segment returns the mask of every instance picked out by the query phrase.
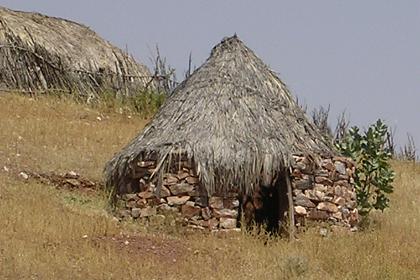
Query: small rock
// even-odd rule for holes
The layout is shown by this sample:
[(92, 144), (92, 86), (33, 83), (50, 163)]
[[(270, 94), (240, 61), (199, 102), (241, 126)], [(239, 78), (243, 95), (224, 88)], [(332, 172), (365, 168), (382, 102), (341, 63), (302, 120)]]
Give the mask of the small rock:
[(127, 240), (125, 241), (124, 242), (125, 245), (129, 245), (129, 241)]
[(192, 218), (192, 217), (200, 215), (201, 209), (200, 207), (192, 206), (185, 204), (186, 205), (182, 205), (181, 210), (182, 215), (187, 218)]
[(171, 197), (167, 197), (168, 204), (171, 205), (181, 205), (186, 203), (190, 198), (190, 196), (179, 196), (181, 197), (175, 196), (169, 196)]
[(3, 169), (5, 172), (9, 172), (9, 168), (6, 166), (4, 166)]
[(209, 220), (208, 219), (207, 226), (208, 224), (208, 229), (213, 230), (217, 228), (219, 224), (219, 222), (217, 218), (213, 218)]
[(65, 182), (69, 184), (73, 187), (80, 187), (81, 185), (80, 181), (76, 179), (66, 179), (66, 181)]
[(320, 184), (315, 184), (314, 186), (314, 190), (323, 192), (327, 192), (328, 188), (327, 186)]
[(301, 206), (295, 206), (294, 209), (296, 214), (299, 215), (303, 215), (301, 216), (307, 215), (307, 212), (305, 208)]
[(337, 219), (338, 220), (342, 220), (343, 216), (342, 218), (342, 213), (340, 212), (335, 212), (337, 213), (333, 213), (333, 217)]
[(319, 232), (321, 236), (326, 237), (328, 233), (328, 230), (325, 228), (320, 228), (320, 232)]
[(225, 207), (229, 209), (231, 209), (238, 208), (240, 203), (239, 204), (239, 200), (235, 198), (228, 198), (223, 200), (224, 207)]
[(328, 185), (330, 186), (333, 185), (333, 181), (325, 177), (317, 176), (315, 178), (315, 182), (319, 184)]
[(176, 184), (169, 186), (169, 188), (172, 194), (177, 196), (179, 195), (188, 194), (188, 193), (193, 191), (194, 187), (192, 185), (185, 183), (178, 183), (180, 184)]
[(329, 171), (334, 171), (335, 167), (334, 164), (333, 164), (331, 159), (326, 159), (322, 161), (321, 166)]
[(137, 208), (132, 208), (131, 212), (131, 216), (134, 218), (136, 218), (140, 217), (141, 211), (143, 209)]
[(344, 198), (340, 197), (336, 197), (333, 202), (335, 203), (333, 204), (339, 205), (341, 206), (346, 204), (346, 200)]
[(190, 206), (192, 207), (195, 206), (195, 202), (191, 201), (188, 201), (184, 204)]
[(165, 179), (164, 177), (163, 184), (165, 185), (169, 185), (167, 186), (177, 184), (179, 181), (178, 177), (174, 175), (170, 174), (166, 174)]
[(345, 204), (347, 208), (354, 209), (357, 207), (357, 202), (354, 200), (352, 200), (350, 201)]
[(316, 220), (327, 220), (329, 216), (327, 212), (326, 211), (316, 210), (318, 209), (313, 209), (309, 212), (308, 217), (309, 219)]
[(302, 194), (295, 196), (295, 205), (300, 206), (311, 208), (314, 208), (315, 206), (315, 204), (308, 198), (304, 195)]
[(25, 180), (29, 179), (29, 175), (24, 172), (20, 172), (19, 174), (19, 178), (20, 177)]
[(300, 179), (302, 180), (298, 180), (294, 181), (294, 184), (296, 189), (305, 190), (311, 188), (312, 188), (312, 181), (310, 179), (304, 180), (306, 179)]
[(224, 217), (220, 218), (220, 227), (225, 229), (229, 229), (236, 228), (237, 224), (237, 220), (232, 218), (227, 218)]
[(66, 173), (66, 177), (71, 178), (76, 178), (80, 177), (80, 175), (74, 171), (72, 170), (73, 171), (68, 171), (70, 172)]
[(81, 237), (84, 239), (88, 238), (88, 234), (87, 236), (86, 234)]
[(140, 197), (144, 199), (149, 199), (154, 197), (154, 194), (152, 192), (148, 191), (143, 191), (145, 192), (141, 192), (137, 195)]
[(216, 217), (224, 217), (233, 218), (237, 218), (238, 214), (238, 212), (237, 210), (227, 209), (214, 209), (215, 218)]
[(318, 204), (316, 208), (319, 210), (327, 211), (330, 212), (334, 213), (338, 211), (338, 207), (333, 203), (329, 202), (322, 202)]
[(213, 196), (209, 198), (209, 206), (214, 209), (222, 209), (224, 207), (223, 202), (223, 198), (221, 197)]
[(171, 195), (171, 194), (168, 188), (162, 185), (161, 187), (160, 185), (160, 191), (159, 193), (161, 198), (167, 197)]
[(313, 201), (323, 201), (325, 196), (325, 194), (323, 192), (310, 190), (306, 190), (304, 194), (306, 197)]
[(192, 176), (190, 176), (186, 178), (187, 183), (193, 185), (198, 184), (199, 182), (199, 178), (194, 176), (194, 177)]
[[(350, 181), (344, 180), (339, 180), (334, 182), (334, 186), (343, 186), (347, 188), (351, 188), (351, 186), (349, 182)], [(350, 180), (352, 179), (351, 177)]]
[(131, 204), (131, 203), (128, 205), (133, 205), (132, 208), (144, 208), (147, 204), (147, 200), (145, 199), (138, 199), (138, 200), (134, 202), (136, 203)]

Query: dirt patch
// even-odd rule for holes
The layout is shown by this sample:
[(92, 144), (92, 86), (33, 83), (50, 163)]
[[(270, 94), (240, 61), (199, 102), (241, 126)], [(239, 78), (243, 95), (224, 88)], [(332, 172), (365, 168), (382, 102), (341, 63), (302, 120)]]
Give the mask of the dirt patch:
[(132, 256), (136, 257), (155, 256), (159, 261), (163, 261), (169, 263), (177, 263), (185, 253), (187, 249), (183, 243), (179, 240), (157, 236), (151, 236), (136, 234), (131, 235), (125, 234), (119, 234), (119, 235), (100, 237), (94, 239), (94, 241), (104, 243), (102, 242), (107, 242), (119, 251), (125, 252)]
[(31, 179), (47, 185), (52, 185), (58, 188), (69, 190), (75, 190), (80, 191), (84, 193), (91, 194), (96, 194), (98, 190), (103, 189), (103, 184), (100, 182), (96, 182), (86, 178), (77, 173), (71, 171), (63, 174), (50, 172), (51, 173), (41, 173), (30, 171), (21, 171), (17, 176), (24, 180)]

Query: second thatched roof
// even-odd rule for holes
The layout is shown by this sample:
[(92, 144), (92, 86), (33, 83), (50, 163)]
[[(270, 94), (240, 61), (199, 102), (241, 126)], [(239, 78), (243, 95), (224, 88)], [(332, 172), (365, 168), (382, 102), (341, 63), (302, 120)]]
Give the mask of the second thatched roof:
[[(147, 127), (107, 164), (106, 170), (107, 184), (121, 191), (137, 162), (145, 159), (152, 154), (162, 163), (168, 160), (168, 155), (180, 151), (184, 152), (193, 160), (201, 182), (210, 194), (239, 187), (242, 192), (250, 192), (256, 184), (260, 183), (261, 174), (275, 174), (290, 165), (294, 154), (305, 155), (313, 159), (336, 154), (332, 148), (294, 100), (286, 86), (241, 40), (235, 36), (225, 39), (213, 48), (210, 56), (203, 65), (181, 84), (176, 89)], [(162, 168), (155, 172), (164, 172)]]
[(148, 84), (152, 76), (146, 66), (138, 63), (129, 55), (100, 37), (93, 31), (84, 25), (71, 21), (54, 17), (50, 17), (36, 13), (15, 11), (0, 7), (0, 88), (5, 89), (32, 91), (42, 91), (57, 90), (71, 93), (76, 92), (80, 94), (91, 93), (100, 94), (102, 90), (113, 90), (125, 95), (133, 94), (136, 90), (142, 89)]

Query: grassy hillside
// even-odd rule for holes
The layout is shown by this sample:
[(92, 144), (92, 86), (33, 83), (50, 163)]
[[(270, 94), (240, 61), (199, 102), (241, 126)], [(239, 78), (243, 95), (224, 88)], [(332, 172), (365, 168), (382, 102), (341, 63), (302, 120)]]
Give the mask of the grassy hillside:
[(36, 99), (8, 94), (0, 94), (0, 279), (243, 279), (420, 279), (420, 269), (420, 174), (420, 166), (411, 163), (393, 162), (397, 175), (391, 207), (384, 214), (374, 213), (372, 223), (368, 230), (352, 234), (340, 234), (321, 237), (315, 230), (299, 235), (299, 240), (292, 242), (270, 239), (266, 236), (241, 233), (226, 236), (194, 233), (184, 233), (171, 227), (159, 228), (146, 228), (136, 224), (117, 222), (104, 211), (106, 201), (99, 191), (93, 194), (60, 189), (31, 180), (24, 180), (17, 175), (21, 170), (66, 172), (73, 170), (93, 180), (100, 180), (104, 163), (133, 137), (147, 123), (143, 118), (96, 109), (67, 100), (45, 97)]

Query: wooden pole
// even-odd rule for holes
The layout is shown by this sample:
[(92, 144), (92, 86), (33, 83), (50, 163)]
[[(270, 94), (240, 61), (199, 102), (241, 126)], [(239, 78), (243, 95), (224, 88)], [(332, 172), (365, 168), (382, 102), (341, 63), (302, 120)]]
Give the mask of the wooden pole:
[(288, 207), (289, 228), (289, 236), (290, 240), (293, 240), (295, 236), (295, 226), (294, 209), (293, 202), (292, 187), (290, 177), (290, 173), (287, 168), (285, 172), (285, 178), (287, 187)]

